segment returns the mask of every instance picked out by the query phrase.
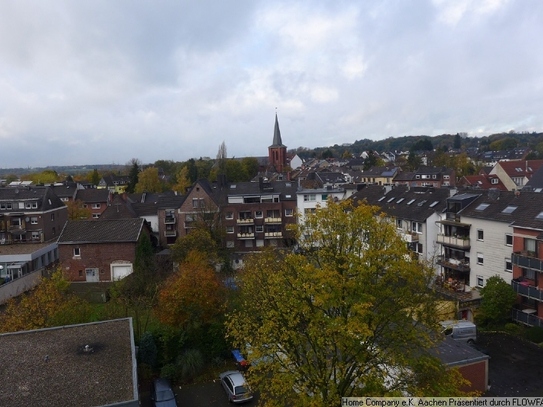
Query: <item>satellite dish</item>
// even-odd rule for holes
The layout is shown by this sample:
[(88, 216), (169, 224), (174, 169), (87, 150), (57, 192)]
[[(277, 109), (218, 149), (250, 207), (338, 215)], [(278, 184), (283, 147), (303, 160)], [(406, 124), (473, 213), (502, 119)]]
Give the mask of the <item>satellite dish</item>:
[(27, 217), (25, 218), (26, 222), (29, 222), (31, 220), (29, 219), (31, 218)]

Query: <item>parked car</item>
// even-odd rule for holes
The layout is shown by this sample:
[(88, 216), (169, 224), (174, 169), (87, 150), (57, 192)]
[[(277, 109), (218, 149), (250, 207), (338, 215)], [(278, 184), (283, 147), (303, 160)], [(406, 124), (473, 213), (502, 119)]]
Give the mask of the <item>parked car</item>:
[(253, 395), (242, 373), (238, 371), (227, 371), (219, 375), (221, 384), (225, 390), (228, 396), (228, 401), (235, 403), (240, 403), (248, 401), (252, 399)]
[(151, 386), (151, 398), (154, 407), (177, 407), (174, 393), (170, 383), (167, 379), (160, 378), (154, 380)]

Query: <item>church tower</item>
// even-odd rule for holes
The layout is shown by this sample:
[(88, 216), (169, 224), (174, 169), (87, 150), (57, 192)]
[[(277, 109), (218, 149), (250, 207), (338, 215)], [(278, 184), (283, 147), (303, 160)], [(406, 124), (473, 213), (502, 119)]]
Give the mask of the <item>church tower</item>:
[(269, 166), (274, 167), (276, 172), (283, 172), (287, 164), (287, 147), (282, 144), (281, 134), (279, 128), (277, 114), (276, 112), (275, 119), (275, 123), (273, 140), (273, 144), (268, 147), (269, 155)]

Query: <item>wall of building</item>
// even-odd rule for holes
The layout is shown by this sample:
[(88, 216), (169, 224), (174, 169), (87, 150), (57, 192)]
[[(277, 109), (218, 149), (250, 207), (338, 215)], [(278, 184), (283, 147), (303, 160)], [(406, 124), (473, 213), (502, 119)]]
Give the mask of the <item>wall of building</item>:
[[(65, 272), (67, 277), (70, 281), (86, 281), (86, 274), (85, 270), (88, 268), (99, 268), (99, 281), (111, 281), (111, 263), (115, 261), (127, 261), (133, 263), (135, 259), (135, 243), (95, 243), (93, 244), (63, 244), (59, 245), (59, 251), (60, 261), (62, 268)], [(80, 248), (80, 256), (74, 256), (74, 248)]]

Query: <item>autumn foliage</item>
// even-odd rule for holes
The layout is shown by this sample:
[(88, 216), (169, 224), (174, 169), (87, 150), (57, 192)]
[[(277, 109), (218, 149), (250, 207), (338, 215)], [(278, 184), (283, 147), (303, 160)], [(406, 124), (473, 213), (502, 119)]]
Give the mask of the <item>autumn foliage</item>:
[(156, 309), (156, 314), (162, 323), (176, 327), (182, 327), (193, 323), (200, 324), (210, 323), (214, 318), (223, 314), (225, 310), (225, 297), (224, 288), (215, 271), (204, 256), (196, 251), (191, 251), (184, 262), (180, 264), (179, 270), (166, 281), (159, 294), (158, 305)]
[(5, 312), (0, 317), (0, 332), (11, 332), (35, 329), (86, 322), (89, 315), (88, 303), (69, 293), (68, 289), (70, 284), (64, 277), (60, 269), (53, 273), (50, 278), (43, 278), (38, 286), (29, 292), (8, 302)]

